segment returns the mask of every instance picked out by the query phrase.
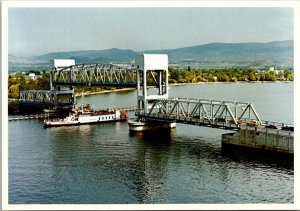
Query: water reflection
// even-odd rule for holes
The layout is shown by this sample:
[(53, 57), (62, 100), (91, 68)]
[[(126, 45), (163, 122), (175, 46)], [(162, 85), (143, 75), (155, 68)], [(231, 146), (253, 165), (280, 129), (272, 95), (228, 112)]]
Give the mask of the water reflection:
[(237, 146), (227, 145), (223, 145), (222, 148), (222, 155), (227, 157), (235, 161), (236, 162), (240, 162), (244, 163), (247, 162), (256, 165), (266, 165), (271, 167), (282, 168), (290, 169), (292, 173), (293, 172), (294, 166), (294, 155), (292, 154), (280, 153), (265, 151), (258, 150), (256, 149), (246, 148)]
[(138, 163), (138, 172), (140, 172), (139, 176), (135, 178), (136, 180), (135, 182), (136, 186), (141, 202), (146, 203), (150, 203), (156, 201), (157, 204), (160, 201), (155, 200), (157, 196), (161, 196), (162, 199), (164, 199), (164, 190), (167, 186), (169, 175), (170, 169), (169, 164), (170, 154), (172, 139), (172, 130), (161, 129), (163, 130), (150, 131), (129, 133), (131, 137), (135, 137), (136, 141), (140, 142), (140, 146), (138, 148), (136, 152), (136, 159)]

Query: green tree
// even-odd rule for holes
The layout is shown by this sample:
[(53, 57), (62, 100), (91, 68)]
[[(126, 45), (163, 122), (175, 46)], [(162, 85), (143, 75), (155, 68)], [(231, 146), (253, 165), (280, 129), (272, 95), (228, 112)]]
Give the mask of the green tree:
[(176, 69), (172, 67), (169, 67), (169, 77), (170, 79), (174, 79), (174, 80), (178, 81), (180, 74), (180, 70)]
[(10, 86), (8, 90), (8, 97), (11, 98), (19, 98), (19, 90), (20, 84), (14, 84)]
[(287, 80), (292, 81), (294, 80), (294, 74), (292, 73), (290, 73), (287, 78)]
[(256, 81), (257, 79), (257, 78), (254, 72), (250, 72), (249, 75), (249, 80), (252, 81)]
[(211, 73), (209, 73), (206, 78), (208, 82), (213, 82), (214, 80), (214, 75)]
[(188, 81), (182, 77), (181, 76), (178, 80), (178, 83), (186, 83)]
[(277, 79), (274, 73), (274, 71), (270, 71), (266, 73), (265, 76), (265, 80), (268, 81), (276, 81)]
[(287, 70), (284, 70), (283, 74), (286, 79), (289, 77), (287, 76), (291, 73)]
[(284, 80), (284, 71), (279, 71), (278, 75), (277, 73), (277, 78), (280, 80)]
[(44, 73), (41, 78), (38, 78), (36, 84), (36, 89), (39, 90), (49, 90), (50, 88), (50, 78), (49, 74), (45, 73)]

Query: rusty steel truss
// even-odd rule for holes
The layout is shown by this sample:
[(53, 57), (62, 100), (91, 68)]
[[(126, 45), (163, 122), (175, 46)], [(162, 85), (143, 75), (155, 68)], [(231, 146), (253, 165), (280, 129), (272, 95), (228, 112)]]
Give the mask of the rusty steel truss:
[(223, 128), (238, 129), (240, 125), (245, 124), (249, 121), (256, 122), (258, 125), (262, 123), (252, 104), (250, 103), (237, 102), (225, 101), (211, 100), (199, 99), (177, 98), (172, 98), (168, 99), (160, 99), (154, 100), (150, 108), (148, 113), (146, 113), (141, 110), (136, 112), (136, 114), (140, 119), (145, 121), (150, 120), (171, 122), (175, 122), (205, 126)]

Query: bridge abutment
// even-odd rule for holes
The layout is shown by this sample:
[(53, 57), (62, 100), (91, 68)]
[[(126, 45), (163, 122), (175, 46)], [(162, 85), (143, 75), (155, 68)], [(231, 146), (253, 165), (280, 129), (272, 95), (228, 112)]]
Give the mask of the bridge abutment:
[(294, 154), (294, 139), (293, 132), (280, 130), (268, 129), (245, 128), (233, 133), (223, 134), (222, 137), (222, 146), (228, 146), (226, 145), (235, 146), (260, 150), (264, 150), (272, 152), (278, 152), (290, 154)]

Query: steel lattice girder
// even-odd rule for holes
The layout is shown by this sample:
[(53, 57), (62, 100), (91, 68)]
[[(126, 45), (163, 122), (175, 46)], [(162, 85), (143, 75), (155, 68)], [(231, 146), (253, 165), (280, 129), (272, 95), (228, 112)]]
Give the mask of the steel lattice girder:
[(20, 91), (19, 101), (22, 102), (43, 103), (53, 103), (53, 100), (51, 95), (51, 91), (49, 90), (27, 90), (25, 91)]
[(70, 97), (70, 95), (67, 97), (63, 98), (64, 94), (65, 93), (59, 94), (60, 93), (55, 94), (55, 91), (47, 90), (27, 90), (23, 91), (20, 91), (19, 100), (19, 102), (23, 103), (42, 104), (56, 104), (57, 102), (61, 104), (73, 104), (73, 97)]
[(52, 77), (52, 81), (53, 85), (75, 85), (96, 86), (109, 86), (132, 87), (136, 87), (136, 69), (132, 68), (132, 66), (128, 65), (123, 65), (123, 66), (111, 64), (78, 64), (80, 65), (75, 65), (67, 67), (60, 69), (53, 68), (51, 71)]
[(205, 122), (212, 125), (216, 124), (221, 121), (227, 123), (225, 122), (231, 121), (230, 124), (234, 124), (238, 126), (240, 120), (248, 121), (249, 120), (256, 120), (262, 123), (254, 108), (250, 103), (237, 102), (225, 101), (211, 100), (199, 99), (177, 98), (171, 99), (163, 99), (155, 100), (152, 105), (148, 113), (143, 115), (142, 113), (136, 114), (147, 118), (154, 117), (157, 119), (161, 118), (162, 119), (178, 121), (195, 122)]

